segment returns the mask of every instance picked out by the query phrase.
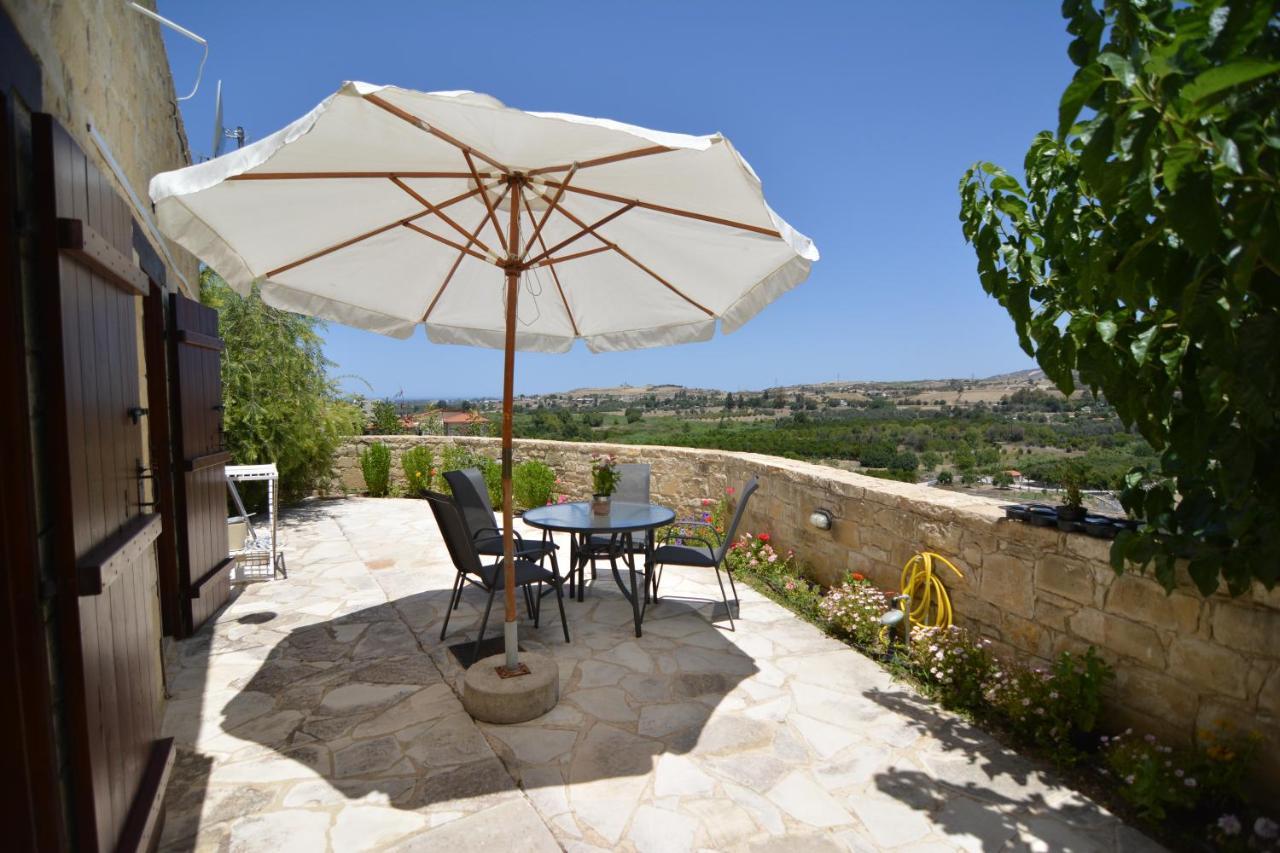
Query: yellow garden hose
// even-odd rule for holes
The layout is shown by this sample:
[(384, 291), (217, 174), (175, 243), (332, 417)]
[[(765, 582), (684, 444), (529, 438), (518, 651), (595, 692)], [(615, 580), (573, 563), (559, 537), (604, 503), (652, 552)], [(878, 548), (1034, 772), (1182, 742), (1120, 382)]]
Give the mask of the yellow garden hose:
[(904, 566), (901, 578), (901, 593), (910, 597), (911, 609), (908, 615), (911, 625), (929, 627), (950, 627), (952, 623), (952, 607), (949, 597), (940, 577), (934, 573), (935, 563), (942, 563), (959, 577), (964, 577), (956, 566), (940, 554), (925, 551), (915, 554)]

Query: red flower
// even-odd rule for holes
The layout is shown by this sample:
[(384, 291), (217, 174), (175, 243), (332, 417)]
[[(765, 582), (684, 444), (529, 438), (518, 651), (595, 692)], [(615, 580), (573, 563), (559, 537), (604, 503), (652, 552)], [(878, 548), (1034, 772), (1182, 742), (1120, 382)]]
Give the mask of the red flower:
[(735, 493), (735, 489), (733, 487), (729, 487), (727, 488), (726, 489), (726, 494), (731, 495)]
[(865, 576), (858, 572), (852, 572), (850, 576), (853, 581), (860, 582), (866, 580)]
[(714, 502), (709, 498), (703, 498), (701, 502), (702, 506), (709, 506)]
[(759, 541), (766, 543), (770, 540), (770, 534), (763, 533), (758, 536)]

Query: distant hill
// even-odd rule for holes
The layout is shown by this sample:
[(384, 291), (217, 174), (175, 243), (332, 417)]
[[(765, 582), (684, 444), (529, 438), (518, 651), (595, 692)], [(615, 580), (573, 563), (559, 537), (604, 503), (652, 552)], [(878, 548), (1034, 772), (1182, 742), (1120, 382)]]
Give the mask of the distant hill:
[[(955, 403), (993, 402), (1021, 388), (1037, 388), (1049, 393), (1058, 393), (1041, 369), (1033, 368), (981, 378), (936, 378), (912, 380), (843, 380), (764, 387), (755, 389), (730, 389), (734, 395), (756, 396), (766, 391), (788, 397), (800, 394), (806, 394), (855, 400), (882, 396), (902, 400)], [(520, 395), (525, 400), (576, 402), (611, 399), (623, 402), (651, 396), (659, 400), (667, 400), (683, 393), (689, 396), (714, 396), (726, 394), (726, 390), (666, 383), (635, 386), (627, 384), (609, 387), (584, 387), (546, 394)]]

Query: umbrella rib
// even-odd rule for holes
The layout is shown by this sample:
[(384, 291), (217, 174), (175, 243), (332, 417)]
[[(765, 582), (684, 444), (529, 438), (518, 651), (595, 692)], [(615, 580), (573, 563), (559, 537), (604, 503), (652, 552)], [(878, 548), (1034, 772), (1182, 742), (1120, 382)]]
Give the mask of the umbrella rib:
[[(542, 231), (552, 212), (559, 203), (568, 184), (573, 178), (578, 168), (578, 163), (571, 166), (567, 175), (550, 203), (535, 226), (532, 235), (521, 253), (522, 258), (527, 258), (529, 252), (535, 241), (539, 239)], [(539, 241), (545, 251), (545, 244)], [(532, 210), (529, 215), (532, 221)]]
[[(554, 266), (549, 266), (550, 271), (570, 323), (574, 336), (579, 338), (580, 334), (579, 329), (574, 318), (556, 270)], [(546, 251), (546, 245), (540, 233), (541, 229), (541, 223), (535, 230), (535, 238), (542, 249)], [(531, 222), (533, 221), (533, 213), (526, 201), (525, 208), (529, 215)], [(549, 206), (543, 216), (542, 220), (544, 224), (551, 209)]]
[(396, 176), (392, 176), (390, 180), (398, 187), (414, 199), (430, 212), (450, 226), (462, 236), (469, 239), (485, 252), (492, 255), (497, 255), (491, 248), (478, 238), (471, 235), (453, 219), (425, 198), (415, 191)]
[(437, 234), (412, 222), (404, 222), (403, 226), (443, 244), (459, 250), (461, 252), (487, 263), (492, 263), (491, 258), (474, 251), (468, 247)]
[(465, 153), (473, 155), (497, 169), (504, 174), (510, 174), (510, 168), (472, 147), (465, 144), (446, 133), (436, 128), (421, 118), (403, 109), (396, 106), (374, 94), (368, 94), (363, 96), (366, 101), (370, 102), (410, 124), (460, 149)]
[(540, 267), (545, 266), (550, 267), (568, 261), (612, 250), (612, 245), (603, 245), (588, 250), (557, 257), (548, 257), (530, 265)]
[[(430, 316), (466, 255), (463, 251), (459, 253), (441, 285), (421, 318), (420, 322), (425, 324)], [(473, 239), (478, 234), (489, 220), (487, 214), (481, 218), (469, 239)], [(510, 187), (508, 184), (498, 198), (499, 204), (505, 196)]]
[(592, 167), (677, 150), (666, 146), (652, 146), (575, 163), (544, 167), (532, 170), (528, 174), (532, 176), (555, 172)]
[[(230, 176), (225, 180), (232, 181), (277, 180), (349, 179), (366, 179), (409, 178), (415, 179), (436, 178), (469, 178), (473, 176), (468, 172), (445, 172), (435, 171), (431, 172), (379, 171), (333, 171), (331, 172), (267, 172), (245, 173)], [(493, 173), (486, 173), (486, 177), (491, 177)]]
[(496, 205), (490, 202), (487, 190), (483, 189), (480, 177), (470, 152), (464, 150), (463, 155), (477, 185), (482, 188), (481, 196), (485, 206), (488, 218), (492, 223), (504, 253), (509, 251), (506, 239), (496, 217), (495, 210)]
[[(413, 221), (429, 214), (430, 210), (424, 210), (411, 216), (400, 219), (325, 248), (299, 259), (266, 272), (264, 278), (269, 278), (352, 245)], [(479, 193), (480, 189), (473, 189), (469, 191), (442, 202), (436, 209), (447, 207), (471, 197)]]
[[(589, 234), (594, 235), (608, 246), (609, 242), (596, 232), (598, 228), (636, 207), (634, 203), (629, 203), (587, 226), (574, 218), (581, 228), (579, 232), (555, 245), (551, 249), (546, 249), (538, 256), (526, 262), (529, 265), (535, 265), (557, 251)], [(563, 206), (556, 208), (564, 213)]]
[[(631, 255), (616, 243), (608, 240), (601, 234), (594, 234), (597, 238), (608, 245), (621, 256), (689, 303), (711, 317), (715, 316), (714, 312), (693, 299)], [(559, 205), (558, 211), (581, 228), (592, 229), (583, 222), (563, 205)]]
[[(636, 206), (657, 212), (694, 219), (773, 237), (780, 238), (781, 234), (776, 230), (737, 221), (658, 204), (637, 199), (629, 199), (625, 197), (577, 186), (566, 186), (567, 191), (610, 201), (625, 203), (632, 203)], [(565, 183), (547, 179), (547, 186), (558, 187)]]

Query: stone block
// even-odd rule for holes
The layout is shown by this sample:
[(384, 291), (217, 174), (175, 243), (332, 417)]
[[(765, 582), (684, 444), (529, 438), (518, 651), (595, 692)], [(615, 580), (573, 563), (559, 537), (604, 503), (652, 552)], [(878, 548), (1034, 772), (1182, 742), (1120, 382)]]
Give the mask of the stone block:
[(920, 525), (919, 529), (920, 539), (924, 548), (938, 552), (952, 559), (958, 555), (961, 545), (961, 527), (957, 524), (946, 522), (928, 522)]
[(1210, 690), (1220, 695), (1241, 699), (1247, 697), (1246, 678), (1249, 664), (1244, 657), (1234, 651), (1197, 638), (1175, 637), (1170, 646), (1169, 673), (1185, 683)]
[(1063, 535), (1062, 540), (1064, 553), (1087, 561), (1109, 565), (1109, 558), (1111, 541), (1079, 533)]
[(1068, 628), (1071, 633), (1090, 644), (1098, 646), (1104, 646), (1106, 642), (1104, 614), (1092, 608), (1083, 608), (1068, 618)]
[(1103, 617), (1104, 635), (1104, 644), (1107, 648), (1158, 669), (1163, 669), (1165, 664), (1165, 655), (1163, 646), (1157, 633), (1150, 627), (1105, 613)]
[(1034, 618), (1037, 623), (1058, 632), (1064, 633), (1068, 631), (1068, 619), (1079, 610), (1075, 607), (1067, 607), (1048, 601), (1044, 596), (1038, 596), (1034, 605)]
[(1116, 678), (1112, 689), (1120, 707), (1128, 707), (1164, 721), (1172, 728), (1180, 730), (1184, 739), (1189, 735), (1189, 721), (1195, 719), (1199, 705), (1199, 697), (1196, 691), (1164, 673), (1121, 665), (1116, 667)]
[(1016, 615), (1005, 613), (1003, 620), (1003, 628), (1002, 633), (1004, 640), (1022, 651), (1043, 658), (1051, 658), (1054, 641), (1052, 633), (1036, 621), (1022, 618)]
[(1169, 594), (1153, 579), (1130, 574), (1115, 577), (1106, 593), (1106, 607), (1108, 611), (1126, 618), (1162, 629), (1173, 630), (1181, 634), (1194, 634), (1199, 624), (1203, 600), (1196, 595), (1180, 592)]
[(1044, 589), (1071, 600), (1086, 604), (1093, 603), (1093, 577), (1088, 565), (1078, 560), (1051, 554), (1043, 557), (1036, 563), (1035, 574), (1036, 589)]
[(1280, 657), (1280, 612), (1255, 606), (1251, 607), (1230, 601), (1218, 601), (1213, 604), (1212, 629), (1214, 640), (1232, 648), (1252, 654), (1272, 658)]
[(1005, 553), (988, 554), (984, 559), (980, 593), (992, 603), (1017, 615), (1029, 618), (1034, 615), (1034, 588), (1032, 574), (1032, 563)]
[(1264, 681), (1258, 695), (1258, 707), (1260, 711), (1280, 717), (1280, 665), (1275, 665)]

